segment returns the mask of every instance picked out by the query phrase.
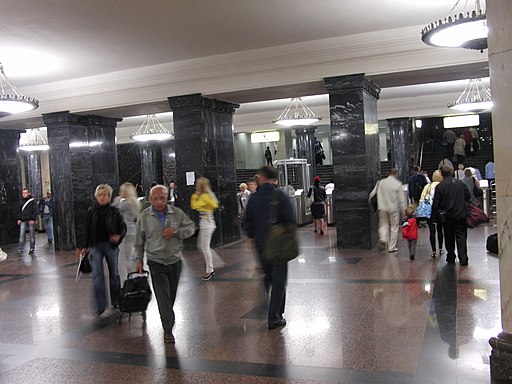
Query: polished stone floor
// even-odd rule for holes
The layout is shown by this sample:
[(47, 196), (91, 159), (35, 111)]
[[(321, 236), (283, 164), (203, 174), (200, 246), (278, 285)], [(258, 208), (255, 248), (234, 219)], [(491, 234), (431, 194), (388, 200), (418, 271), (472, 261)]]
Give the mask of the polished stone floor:
[(219, 270), (212, 281), (204, 282), (199, 279), (204, 270), (204, 261), (198, 252), (186, 252), (176, 307), (175, 345), (165, 345), (155, 299), (149, 305), (146, 325), (138, 315), (117, 324), (111, 312), (96, 320), (91, 305), (92, 289), (90, 275), (75, 281), (76, 261), (72, 252), (56, 252), (46, 243), (44, 234), (38, 235), (35, 257), (30, 266), (25, 265), (13, 247), (6, 247), (10, 257), (0, 264), (0, 383), (354, 383), (465, 383), (489, 383), (489, 338), (501, 332), (497, 257), (485, 252), (485, 238), (497, 229), (491, 225), (468, 230), (469, 267), (447, 265), (444, 258), (431, 259), (428, 243), (428, 229), (421, 229), (416, 261), (410, 262), (404, 240), (400, 241), (398, 254), (381, 253), (376, 250), (336, 250), (334, 228), (322, 236), (314, 234), (310, 225), (300, 229), (301, 256), (290, 263), (286, 311), (287, 327), (267, 331), (261, 286), (261, 275), (248, 240), (217, 249), (228, 265)]

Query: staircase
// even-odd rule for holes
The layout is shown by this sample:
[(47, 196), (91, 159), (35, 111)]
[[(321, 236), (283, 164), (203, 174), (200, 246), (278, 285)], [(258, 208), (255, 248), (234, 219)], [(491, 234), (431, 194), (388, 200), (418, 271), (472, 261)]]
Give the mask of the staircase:
[(259, 169), (236, 169), (236, 181), (237, 191), (240, 184), (241, 183), (247, 183), (247, 181), (254, 177), (258, 170)]

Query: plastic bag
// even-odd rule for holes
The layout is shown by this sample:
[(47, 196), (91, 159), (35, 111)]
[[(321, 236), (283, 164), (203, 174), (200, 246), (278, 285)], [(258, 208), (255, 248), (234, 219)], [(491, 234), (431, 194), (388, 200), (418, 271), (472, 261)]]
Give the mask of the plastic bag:
[(4, 261), (7, 259), (7, 255), (8, 256), (6, 252), (4, 252), (0, 247), (0, 262)]

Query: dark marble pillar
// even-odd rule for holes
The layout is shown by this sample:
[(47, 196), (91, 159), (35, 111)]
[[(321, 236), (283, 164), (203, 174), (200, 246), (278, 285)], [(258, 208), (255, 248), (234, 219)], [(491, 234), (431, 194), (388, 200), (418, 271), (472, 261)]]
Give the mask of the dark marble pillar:
[[(315, 152), (314, 148), (315, 142), (315, 133), (316, 127), (308, 126), (293, 126), (296, 136), (296, 140), (297, 154), (298, 158), (303, 159), (307, 159), (308, 164), (310, 164), (310, 177), (312, 178), (316, 175), (315, 158)], [(312, 180), (308, 180), (309, 183), (312, 183)]]
[(127, 143), (118, 145), (117, 144), (118, 164), (119, 182), (121, 183), (129, 182), (136, 185), (141, 183), (141, 156), (140, 145), (137, 143)]
[(26, 181), (26, 185), (35, 199), (38, 200), (43, 196), (42, 187), (42, 180), (40, 154), (37, 152), (26, 152), (21, 156), (24, 156), (25, 161)]
[(377, 230), (378, 221), (376, 214), (371, 211), (368, 202), (368, 196), (376, 182), (380, 177), (380, 167), (377, 110), (377, 102), (381, 88), (361, 74), (324, 78), (330, 102), (331, 139), (332, 147), (334, 174), (334, 179), (336, 186), (334, 197), (338, 247), (346, 248), (364, 248), (368, 249), (375, 245), (378, 239)]
[(403, 184), (407, 182), (411, 172), (411, 168), (414, 164), (413, 133), (412, 118), (397, 118), (387, 120), (390, 132), (391, 148), (391, 156), (392, 166), (398, 170), (399, 177)]
[(162, 167), (163, 173), (163, 180), (165, 185), (169, 186), (170, 181), (172, 180), (176, 181), (176, 161), (175, 144), (174, 140), (169, 140), (161, 144)]
[(196, 179), (201, 176), (207, 177), (211, 182), (213, 191), (219, 199), (220, 208), (215, 214), (217, 226), (212, 242), (216, 246), (226, 244), (238, 240), (240, 236), (238, 221), (238, 207), (236, 201), (236, 193), (235, 162), (232, 127), (233, 123), (233, 114), (238, 105), (232, 103), (204, 97), (199, 94), (189, 95), (169, 98), (170, 106), (173, 112), (176, 158), (176, 179), (181, 198), (180, 208), (184, 209), (191, 217), (196, 217), (190, 208), (190, 197), (195, 191), (195, 185), (187, 185), (186, 178), (187, 171), (193, 173)]
[(0, 230), (0, 245), (13, 244), (17, 243), (19, 235), (19, 228), (16, 223), (20, 208), (21, 194), (21, 178), (18, 161), (18, 155), (17, 151), (20, 131), (14, 130), (6, 130), (0, 129)]
[(86, 216), (88, 208), (94, 200), (94, 190), (99, 183), (108, 183), (113, 187), (115, 197), (119, 185), (117, 155), (117, 151), (115, 143), (115, 127), (120, 119), (108, 118), (90, 115), (86, 116), (72, 114), (67, 111), (42, 115), (48, 130), (48, 142), (50, 147), (49, 158), (51, 182), (54, 201), (54, 209), (53, 213), (55, 237), (55, 247), (59, 250), (72, 250), (82, 245), (85, 234)]
[(159, 143), (145, 143), (140, 145), (141, 161), (141, 181), (145, 190), (148, 194), (152, 184), (155, 182), (159, 184), (163, 183), (161, 159), (161, 149)]

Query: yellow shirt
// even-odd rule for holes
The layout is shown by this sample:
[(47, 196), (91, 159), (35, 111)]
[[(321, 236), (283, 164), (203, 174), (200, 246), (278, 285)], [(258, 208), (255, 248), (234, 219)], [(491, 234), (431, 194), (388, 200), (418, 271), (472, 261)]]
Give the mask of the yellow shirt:
[(218, 208), (218, 202), (208, 193), (204, 193), (200, 194), (194, 193), (191, 197), (191, 208), (198, 211), (205, 212), (212, 212)]

